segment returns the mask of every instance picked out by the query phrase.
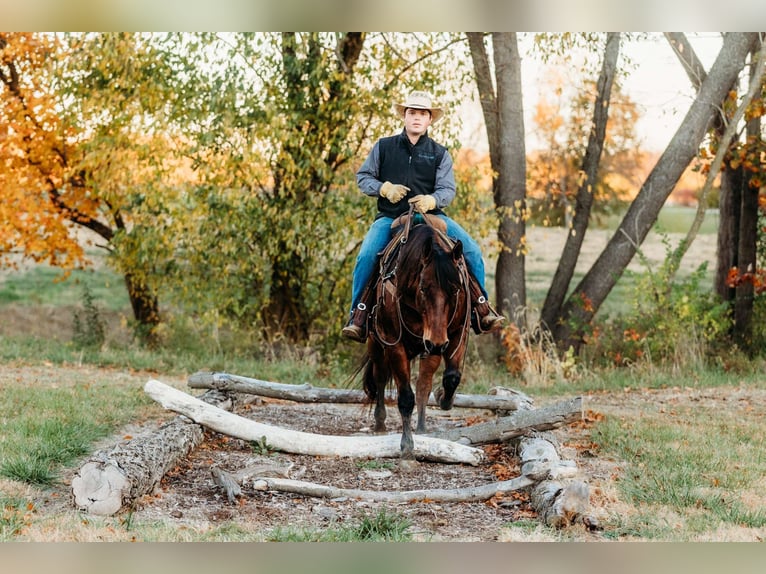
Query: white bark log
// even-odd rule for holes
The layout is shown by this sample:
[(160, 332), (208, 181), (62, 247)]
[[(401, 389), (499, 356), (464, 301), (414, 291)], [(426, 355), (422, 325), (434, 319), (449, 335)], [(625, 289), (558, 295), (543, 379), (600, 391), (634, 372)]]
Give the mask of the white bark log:
[(408, 491), (376, 491), (340, 488), (302, 481), (276, 478), (265, 477), (254, 479), (253, 485), (256, 490), (272, 490), (292, 493), (321, 498), (336, 498), (345, 497), (369, 501), (376, 501), (396, 503), (415, 502), (427, 500), (437, 502), (467, 502), (487, 500), (498, 494), (520, 490), (534, 484), (534, 480), (521, 476), (510, 480), (478, 486), (452, 489), (428, 489)]
[[(350, 389), (334, 389), (315, 387), (307, 383), (299, 385), (279, 383), (220, 372), (199, 372), (189, 376), (188, 383), (190, 388), (203, 388), (237, 392), (307, 403), (364, 403), (367, 399), (363, 391)], [(453, 406), (457, 407), (506, 411), (527, 410), (532, 408), (532, 399), (519, 391), (499, 387), (490, 390), (490, 395), (474, 395), (456, 394)], [(432, 393), (428, 402), (428, 406), (439, 406)], [(388, 397), (392, 403), (396, 400), (393, 394)]]
[[(400, 457), (400, 435), (372, 436), (340, 436), (322, 435), (291, 430), (260, 423), (211, 406), (196, 398), (156, 380), (149, 380), (143, 388), (147, 394), (166, 408), (187, 416), (196, 422), (218, 432), (246, 440), (265, 440), (270, 447), (279, 451), (311, 455), (369, 458)], [(417, 458), (434, 461), (478, 465), (486, 458), (483, 450), (444, 440), (414, 435), (414, 453)]]

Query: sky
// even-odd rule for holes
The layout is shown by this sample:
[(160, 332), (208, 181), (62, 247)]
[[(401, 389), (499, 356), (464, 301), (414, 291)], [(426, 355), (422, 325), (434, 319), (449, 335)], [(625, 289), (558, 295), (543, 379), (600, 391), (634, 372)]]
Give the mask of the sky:
[[(624, 64), (628, 57), (632, 63), (629, 75), (622, 80), (623, 92), (638, 104), (641, 115), (635, 126), (636, 133), (645, 151), (663, 151), (679, 126), (693, 99), (695, 92), (679, 60), (662, 34), (657, 33), (641, 40), (625, 41), (621, 44), (619, 65)], [(551, 68), (541, 64), (527, 52), (527, 43), (532, 34), (520, 34), (520, 51), (522, 55), (522, 85), (527, 150), (533, 150), (537, 145), (532, 118), (539, 95), (549, 89), (546, 79), (551, 75)], [(480, 107), (477, 102), (469, 102), (460, 112), (464, 114), (464, 128), (461, 137), (463, 146), (486, 152), (487, 147)], [(718, 32), (697, 33), (687, 32), (687, 37), (707, 70), (713, 63), (723, 42)], [(557, 72), (572, 84), (580, 80), (577, 63), (561, 67)], [(601, 63), (599, 59), (593, 79), (596, 79)]]
[[(634, 42), (625, 46), (625, 52), (637, 61), (638, 67), (624, 82), (625, 92), (642, 107), (643, 116), (636, 126), (637, 133), (644, 143), (646, 149), (656, 151), (664, 150), (683, 119), (691, 104), (695, 91), (677, 57), (664, 37), (659, 34), (657, 40)], [(715, 32), (697, 34), (687, 33), (688, 38), (706, 70), (709, 70), (717, 55), (722, 43), (720, 34)]]

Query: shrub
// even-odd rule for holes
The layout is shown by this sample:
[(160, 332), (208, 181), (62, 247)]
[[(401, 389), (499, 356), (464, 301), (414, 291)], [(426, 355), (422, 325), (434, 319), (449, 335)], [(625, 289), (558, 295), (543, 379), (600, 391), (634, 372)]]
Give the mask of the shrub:
[(82, 311), (76, 310), (73, 317), (73, 342), (79, 348), (96, 348), (100, 347), (104, 344), (106, 328), (98, 308), (95, 304), (93, 295), (86, 283), (83, 288), (83, 307)]
[(708, 264), (704, 263), (686, 278), (673, 279), (666, 263), (658, 273), (647, 272), (637, 276), (629, 311), (608, 322), (603, 322), (596, 327), (590, 351), (594, 360), (621, 366), (633, 364), (640, 361), (669, 365), (675, 368), (694, 365), (700, 366), (721, 349), (727, 348), (726, 337), (731, 325), (731, 319), (727, 303), (719, 301), (709, 287), (703, 288), (701, 284), (706, 274)]

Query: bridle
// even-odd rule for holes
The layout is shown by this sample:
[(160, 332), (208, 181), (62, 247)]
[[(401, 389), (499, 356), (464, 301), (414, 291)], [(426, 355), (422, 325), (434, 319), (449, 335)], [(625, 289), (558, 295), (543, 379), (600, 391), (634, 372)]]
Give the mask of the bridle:
[[(398, 292), (397, 277), (401, 256), (402, 248), (408, 241), (414, 218), (414, 206), (410, 205), (407, 219), (398, 241), (396, 259), (392, 269), (381, 276), (382, 286), (378, 306), (382, 306), (387, 293), (391, 294), (395, 303), (398, 332), (394, 340), (386, 340), (378, 322), (379, 313), (373, 313), (373, 321), (375, 336), (382, 345), (391, 347), (399, 344), (405, 331), (414, 338), (422, 338), (422, 334), (415, 333), (408, 327), (402, 316), (402, 309), (401, 296)], [(456, 302), (453, 308), (448, 324), (448, 330), (456, 319), (460, 305), (458, 298), (461, 294), (465, 297), (463, 320), (463, 324), (460, 330), (460, 344), (456, 346), (450, 358), (461, 348), (469, 330), (470, 324), (470, 310), (469, 306), (470, 296), (468, 272), (463, 259), (457, 265), (460, 278), (461, 289), (455, 292)], [(447, 245), (453, 245), (453, 241), (444, 233), (432, 225), (428, 218), (423, 217), (424, 224), (429, 226), (435, 235)], [(381, 263), (381, 273), (385, 264), (385, 254), (384, 259)]]

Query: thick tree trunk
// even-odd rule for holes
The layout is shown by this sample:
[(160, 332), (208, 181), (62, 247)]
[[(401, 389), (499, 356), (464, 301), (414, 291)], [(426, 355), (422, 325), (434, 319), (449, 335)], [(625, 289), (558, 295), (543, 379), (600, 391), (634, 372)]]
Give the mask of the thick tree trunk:
[(496, 300), (498, 309), (509, 314), (513, 323), (522, 330), (526, 328), (526, 297), (525, 252), (524, 243), (526, 239), (526, 159), (521, 82), (521, 62), (516, 33), (492, 33), (497, 91), (499, 165), (492, 166), (494, 172), (498, 174), (494, 187), (494, 201), (500, 220), (498, 233), (501, 249), (497, 263), (495, 281)]
[[(276, 383), (227, 373), (199, 372), (189, 376), (189, 387), (213, 389), (251, 394), (305, 403), (324, 403), (361, 404), (370, 402), (362, 390), (318, 388), (307, 383), (299, 385)], [(532, 408), (532, 399), (523, 393), (509, 389), (494, 388), (495, 396), (456, 394), (453, 406), (457, 407), (506, 411), (527, 410)], [(428, 406), (440, 406), (431, 393), (428, 402)], [(391, 403), (395, 401), (393, 393), (389, 398)]]
[(655, 167), (647, 178), (620, 225), (604, 250), (579, 284), (574, 290), (563, 307), (560, 319), (552, 326), (554, 338), (561, 348), (573, 348), (578, 351), (583, 341), (583, 326), (588, 325), (630, 262), (654, 223), (665, 201), (683, 172), (697, 152), (701, 141), (718, 112), (715, 103), (722, 101), (744, 65), (748, 53), (758, 38), (757, 33), (728, 33), (718, 56), (681, 125)]
[(465, 427), (452, 429), (428, 435), (438, 438), (473, 445), (477, 445), (510, 440), (532, 431), (542, 431), (554, 429), (582, 418), (582, 397), (577, 397), (573, 399), (561, 401), (549, 406), (530, 410), (518, 411), (508, 417), (500, 417), (494, 420)]
[(560, 316), (562, 306), (573, 276), (588, 226), (593, 200), (593, 191), (597, 182), (598, 169), (604, 145), (612, 85), (615, 77), (619, 53), (620, 33), (609, 33), (607, 37), (603, 64), (598, 82), (592, 124), (585, 155), (583, 159), (582, 170), (586, 176), (577, 191), (575, 211), (571, 227), (571, 232), (567, 234), (566, 242), (541, 312), (541, 323), (545, 329), (549, 329)]
[(160, 322), (159, 303), (156, 294), (152, 293), (146, 284), (140, 281), (131, 273), (126, 273), (124, 277), (133, 313), (137, 326), (136, 333), (141, 342), (151, 348), (155, 347), (158, 343), (156, 329)]
[[(371, 458), (400, 457), (400, 435), (396, 434), (381, 436), (329, 436), (291, 430), (265, 424), (241, 417), (212, 406), (194, 397), (155, 380), (149, 380), (144, 387), (146, 393), (166, 408), (187, 416), (196, 422), (215, 431), (248, 441), (265, 441), (271, 448), (284, 452), (322, 456), (333, 456)], [(477, 465), (485, 459), (484, 452), (479, 449), (436, 438), (414, 435), (414, 453), (417, 458), (434, 461)]]
[[(136, 437), (125, 443), (96, 453), (89, 458), (75, 475), (71, 483), (74, 505), (79, 509), (95, 515), (112, 515), (154, 489), (168, 470), (200, 444), (203, 438), (203, 429), (186, 418), (179, 416), (156, 430)], [(208, 391), (201, 399), (220, 405), (219, 408), (231, 408), (231, 402), (218, 391)]]
[(493, 81), (483, 33), (467, 33), (486, 128), (492, 171), (498, 175), (493, 180), (494, 203), (500, 219), (498, 232), (501, 248), (496, 268), (495, 287), (496, 305), (501, 312), (509, 312), (517, 326), (523, 326), (524, 320), (523, 313), (526, 303), (524, 238), (525, 232), (526, 160), (521, 85), (521, 62), (515, 33), (492, 33), (495, 71), (495, 80)]

